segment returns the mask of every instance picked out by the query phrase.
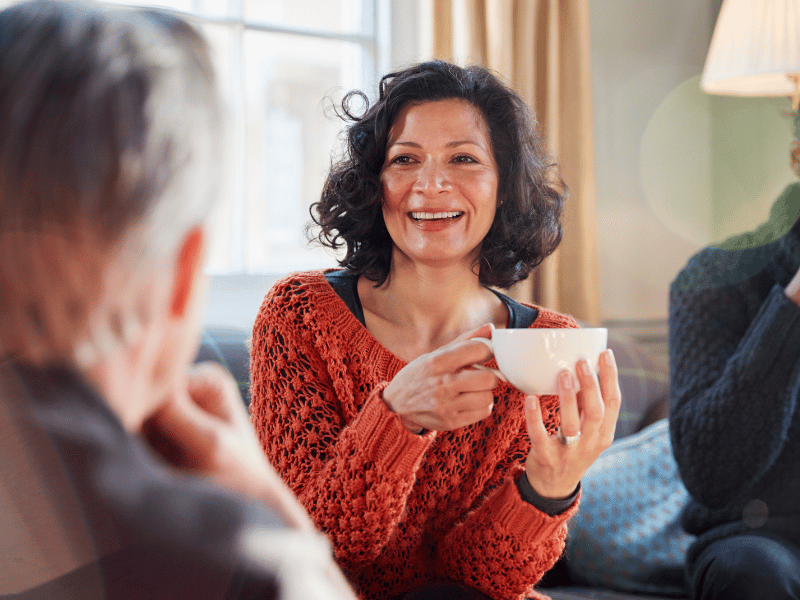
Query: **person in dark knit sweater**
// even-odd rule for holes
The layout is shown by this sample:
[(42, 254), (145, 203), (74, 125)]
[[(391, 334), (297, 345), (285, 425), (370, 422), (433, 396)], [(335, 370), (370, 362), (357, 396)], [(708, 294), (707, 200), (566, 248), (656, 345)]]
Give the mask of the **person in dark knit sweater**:
[(800, 335), (800, 182), (790, 185), (774, 205), (770, 221), (755, 231), (702, 251), (692, 258), (672, 284), (670, 299), (671, 441), (682, 478), (692, 498), (683, 516), (685, 530), (699, 536), (687, 555), (687, 574), (696, 599), (762, 598), (772, 600), (800, 597)]

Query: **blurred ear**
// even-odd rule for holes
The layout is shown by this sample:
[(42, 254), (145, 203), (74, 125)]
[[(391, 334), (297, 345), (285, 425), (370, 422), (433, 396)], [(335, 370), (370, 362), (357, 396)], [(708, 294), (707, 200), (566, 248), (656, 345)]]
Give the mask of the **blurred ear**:
[(198, 281), (198, 276), (203, 265), (203, 255), (205, 247), (206, 235), (202, 227), (191, 228), (184, 236), (177, 255), (175, 266), (175, 276), (170, 307), (170, 316), (177, 318), (183, 318), (189, 309), (194, 289)]

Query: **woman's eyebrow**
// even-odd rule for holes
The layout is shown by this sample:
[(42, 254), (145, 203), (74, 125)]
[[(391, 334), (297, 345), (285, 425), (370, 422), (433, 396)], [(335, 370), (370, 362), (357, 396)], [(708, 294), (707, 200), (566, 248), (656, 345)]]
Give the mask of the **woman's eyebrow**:
[[(446, 143), (446, 147), (454, 147), (464, 145), (473, 145), (482, 149), (486, 149), (483, 145), (478, 142), (470, 140), (457, 140)], [(401, 146), (408, 147), (421, 148), (422, 146), (416, 142), (410, 141), (398, 141), (391, 144), (390, 143), (390, 147), (395, 146)]]
[(454, 147), (464, 145), (473, 145), (477, 147), (485, 150), (485, 147), (481, 143), (471, 140), (459, 140), (450, 142), (445, 146), (450, 147)]

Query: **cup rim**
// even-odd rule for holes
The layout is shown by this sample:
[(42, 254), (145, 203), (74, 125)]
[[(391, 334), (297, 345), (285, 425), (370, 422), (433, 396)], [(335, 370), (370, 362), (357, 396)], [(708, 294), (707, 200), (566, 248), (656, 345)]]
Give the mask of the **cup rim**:
[(530, 327), (526, 328), (499, 328), (493, 330), (492, 335), (498, 334), (502, 332), (512, 333), (515, 332), (561, 332), (565, 333), (572, 332), (597, 332), (608, 331), (608, 328), (604, 327), (596, 327), (574, 328), (569, 327), (563, 328), (543, 328)]

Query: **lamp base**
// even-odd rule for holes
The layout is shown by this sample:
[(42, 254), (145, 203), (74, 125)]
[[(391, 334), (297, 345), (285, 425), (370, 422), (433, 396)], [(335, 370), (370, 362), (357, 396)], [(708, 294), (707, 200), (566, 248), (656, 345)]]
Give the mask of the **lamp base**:
[(792, 141), (790, 153), (790, 161), (792, 170), (800, 177), (800, 73), (787, 74), (787, 78), (794, 84), (794, 92), (791, 97), (792, 103), (792, 115), (794, 122), (794, 140)]
[(790, 157), (791, 168), (798, 177), (800, 177), (800, 111), (796, 108), (795, 108), (792, 115), (794, 120), (794, 138), (791, 144)]

